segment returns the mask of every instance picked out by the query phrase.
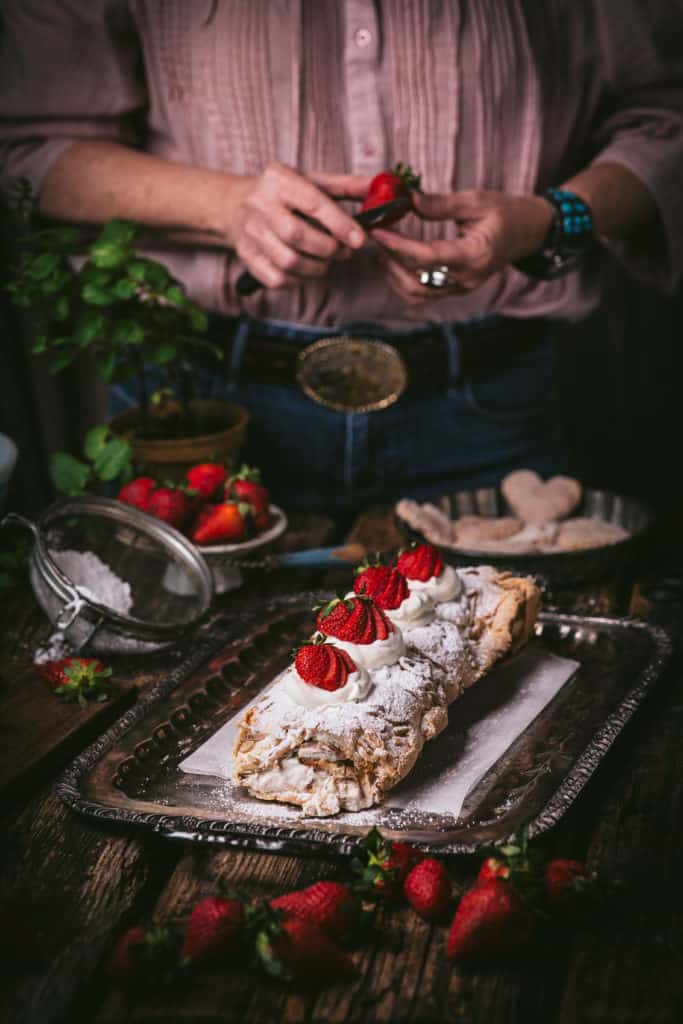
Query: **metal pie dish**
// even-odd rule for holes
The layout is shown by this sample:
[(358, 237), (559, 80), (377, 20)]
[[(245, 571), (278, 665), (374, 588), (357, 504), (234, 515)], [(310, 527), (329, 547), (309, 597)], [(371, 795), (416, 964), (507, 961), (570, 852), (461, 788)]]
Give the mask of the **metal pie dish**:
[[(210, 607), (213, 596), (212, 576), (207, 563), (190, 541), (168, 524), (117, 500), (96, 497), (66, 499), (49, 506), (35, 525), (23, 520), (33, 531), (35, 540), (30, 563), (30, 577), (37, 600), (56, 629), (61, 630), (74, 651), (89, 648), (100, 653), (139, 653), (160, 650), (176, 643), (180, 634), (198, 623)], [(60, 551), (92, 552), (124, 582), (130, 586), (133, 604), (129, 614), (108, 606), (83, 593), (84, 582), (71, 579), (52, 556)]]
[(270, 504), (269, 509), (271, 524), (268, 529), (249, 539), (238, 543), (218, 545), (196, 545), (196, 549), (204, 558), (208, 564), (212, 573), (215, 593), (222, 593), (241, 585), (242, 579), (239, 563), (257, 550), (262, 553), (276, 541), (287, 529), (288, 521), (285, 512), (280, 507)]
[[(612, 544), (571, 551), (516, 553), (501, 553), (439, 544), (445, 560), (456, 567), (461, 566), (487, 564), (499, 569), (510, 569), (524, 575), (536, 576), (550, 588), (617, 579), (632, 569), (644, 550), (647, 537), (652, 525), (652, 515), (638, 500), (603, 490), (584, 488), (581, 504), (565, 522), (577, 517), (596, 517), (627, 530), (629, 536)], [(484, 489), (457, 492), (426, 501), (436, 506), (452, 520), (467, 515), (497, 517), (514, 515), (498, 486)], [(424, 542), (428, 539), (395, 512), (395, 522), (401, 533), (409, 540)]]

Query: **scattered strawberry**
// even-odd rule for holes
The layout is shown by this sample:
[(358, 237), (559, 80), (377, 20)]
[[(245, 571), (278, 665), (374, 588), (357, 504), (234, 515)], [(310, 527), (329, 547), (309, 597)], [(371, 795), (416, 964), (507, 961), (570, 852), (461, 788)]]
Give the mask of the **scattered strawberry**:
[(447, 871), (442, 863), (432, 858), (424, 858), (410, 872), (404, 882), (404, 892), (408, 901), (415, 911), (427, 920), (438, 920), (442, 918), (448, 908), (451, 898), (451, 884)]
[(191, 499), (182, 489), (168, 486), (157, 488), (150, 497), (147, 510), (150, 514), (176, 528), (182, 530), (192, 514), (193, 506)]
[(584, 863), (578, 860), (566, 859), (553, 859), (546, 864), (545, 871), (545, 889), (546, 899), (551, 909), (557, 912), (564, 912), (574, 910), (593, 884), (589, 877)]
[(466, 962), (483, 960), (505, 954), (517, 953), (531, 941), (534, 929), (534, 917), (527, 904), (508, 881), (498, 878), (494, 878), (470, 888), (463, 896), (451, 924), (447, 940), (446, 953), (449, 960)]
[(412, 547), (402, 553), (397, 560), (397, 568), (408, 580), (418, 580), (423, 582), (433, 577), (441, 574), (443, 566), (443, 558), (438, 548), (428, 544), (420, 544)]
[(381, 609), (377, 607), (371, 599), (363, 597), (353, 597), (351, 598), (335, 598), (319, 610), (317, 621), (317, 628), (322, 633), (349, 642), (360, 644), (368, 644), (385, 639), (394, 628)]
[(303, 645), (297, 652), (295, 659), (296, 670), (303, 681), (309, 684), (330, 692), (340, 689), (346, 684), (349, 674), (357, 671), (357, 667), (347, 652), (331, 644), (316, 642)]
[(223, 465), (212, 463), (201, 463), (191, 467), (186, 474), (189, 487), (196, 492), (202, 501), (209, 501), (218, 489), (224, 484), (227, 474)]
[(181, 957), (193, 962), (203, 961), (235, 952), (242, 942), (246, 917), (243, 905), (239, 900), (212, 896), (200, 900), (194, 907), (186, 925), (181, 952)]
[(157, 481), (150, 477), (139, 477), (124, 485), (120, 490), (117, 496), (118, 500), (140, 509), (144, 511), (148, 511), (149, 504), (152, 493), (157, 487)]
[(479, 871), (477, 878), (477, 882), (485, 882), (495, 878), (509, 879), (511, 871), (509, 864), (505, 861), (493, 856), (487, 858), (483, 863)]
[(67, 702), (76, 701), (84, 707), (90, 699), (100, 703), (109, 699), (108, 683), (113, 670), (104, 666), (99, 660), (90, 658), (68, 657), (54, 661), (46, 662), (38, 666), (38, 670), (53, 691)]
[(271, 900), (271, 906), (282, 911), (286, 917), (294, 916), (306, 919), (320, 928), (332, 938), (346, 938), (352, 933), (359, 921), (360, 910), (358, 901), (349, 885), (331, 881), (318, 881), (303, 889), (286, 894)]
[(226, 485), (226, 497), (231, 497), (240, 501), (246, 502), (252, 505), (257, 515), (268, 510), (269, 502), (269, 493), (260, 481), (260, 473), (258, 469), (243, 465), (237, 473), (230, 476)]
[(403, 601), (409, 596), (409, 589), (406, 579), (396, 568), (379, 565), (371, 565), (358, 569), (353, 586), (356, 594), (369, 596), (382, 610), (392, 610), (398, 608)]
[(383, 895), (390, 898), (397, 898), (402, 894), (404, 882), (411, 871), (423, 858), (419, 850), (407, 843), (385, 840), (377, 828), (373, 828), (364, 839), (361, 856), (352, 861), (352, 866), (359, 877), (357, 887), (363, 892)]
[(360, 210), (365, 211), (401, 198), (407, 199), (406, 209), (385, 217), (371, 226), (386, 226), (399, 220), (412, 206), (411, 192), (420, 189), (420, 176), (414, 174), (410, 166), (399, 163), (393, 170), (382, 172), (374, 177), (370, 184), (367, 195)]
[(140, 926), (130, 928), (120, 937), (111, 954), (108, 966), (108, 974), (117, 984), (127, 987), (144, 983), (148, 985), (170, 982), (175, 977), (177, 965), (178, 947), (177, 936), (170, 929), (161, 927), (146, 929)]
[(354, 974), (353, 963), (346, 953), (318, 926), (305, 918), (293, 916), (272, 924), (265, 930), (258, 933), (256, 940), (256, 952), (264, 968), (275, 977), (288, 977), (298, 981), (315, 982), (333, 981), (348, 978)]
[(240, 502), (227, 501), (219, 504), (208, 505), (201, 509), (191, 534), (192, 540), (196, 543), (202, 545), (230, 543), (237, 543), (245, 538), (247, 530), (247, 520), (250, 513), (250, 506)]

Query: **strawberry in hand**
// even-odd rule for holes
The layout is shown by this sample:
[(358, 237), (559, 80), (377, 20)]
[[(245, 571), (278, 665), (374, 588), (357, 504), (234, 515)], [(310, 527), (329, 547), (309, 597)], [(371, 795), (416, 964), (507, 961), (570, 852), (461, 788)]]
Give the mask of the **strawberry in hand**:
[(112, 671), (96, 659), (88, 658), (69, 657), (54, 661), (46, 662), (37, 669), (54, 692), (68, 702), (77, 701), (83, 708), (89, 701), (102, 702), (108, 700), (110, 695), (108, 686)]
[(412, 192), (420, 189), (420, 176), (414, 174), (410, 166), (399, 163), (393, 170), (381, 172), (372, 179), (367, 195), (361, 207), (361, 211), (366, 211), (399, 199), (407, 200), (405, 209), (386, 215), (372, 225), (372, 227), (386, 226), (400, 220), (412, 207)]

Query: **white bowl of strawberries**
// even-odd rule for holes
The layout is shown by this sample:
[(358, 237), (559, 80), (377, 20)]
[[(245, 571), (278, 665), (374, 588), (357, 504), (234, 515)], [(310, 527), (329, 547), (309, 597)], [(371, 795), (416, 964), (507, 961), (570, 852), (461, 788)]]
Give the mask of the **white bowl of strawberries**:
[(200, 463), (190, 468), (183, 484), (163, 484), (150, 477), (138, 477), (123, 486), (117, 495), (118, 499), (160, 519), (179, 530), (194, 542), (212, 570), (215, 593), (222, 593), (241, 585), (243, 579), (238, 563), (256, 549), (262, 548), (276, 540), (287, 528), (287, 517), (282, 509), (270, 503), (268, 491), (261, 482), (259, 469), (244, 465), (231, 475), (219, 463)]

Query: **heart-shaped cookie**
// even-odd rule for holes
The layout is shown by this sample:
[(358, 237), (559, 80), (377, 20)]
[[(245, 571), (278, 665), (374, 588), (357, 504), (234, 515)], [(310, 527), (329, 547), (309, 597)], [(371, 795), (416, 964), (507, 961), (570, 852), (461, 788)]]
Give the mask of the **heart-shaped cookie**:
[(580, 483), (571, 477), (556, 476), (544, 482), (536, 472), (529, 470), (518, 470), (505, 477), (501, 485), (502, 492), (513, 513), (525, 522), (538, 524), (566, 517), (577, 507), (581, 499), (582, 491)]

